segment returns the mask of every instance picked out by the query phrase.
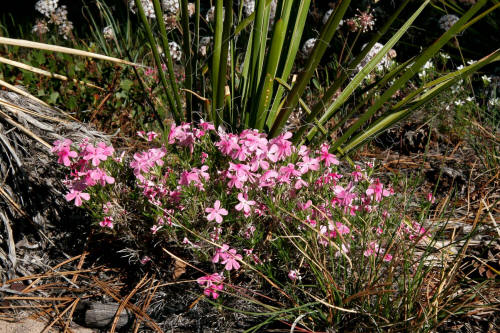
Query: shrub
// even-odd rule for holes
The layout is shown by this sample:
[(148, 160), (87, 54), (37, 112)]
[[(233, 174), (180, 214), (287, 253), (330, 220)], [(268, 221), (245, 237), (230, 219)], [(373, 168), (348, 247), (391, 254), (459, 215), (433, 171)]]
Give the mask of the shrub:
[[(159, 241), (181, 244), (194, 257), (190, 260), (199, 263), (197, 282), (203, 289), (203, 293), (223, 306), (226, 295), (237, 294), (255, 303), (268, 313), (268, 320), (291, 320), (297, 316), (308, 317), (302, 324), (313, 329), (359, 327), (371, 328), (390, 323), (396, 329), (436, 323), (447, 311), (439, 308), (434, 322), (427, 317), (435, 307), (421, 307), (428, 276), (433, 272), (432, 266), (446, 263), (446, 259), (432, 257), (434, 237), (427, 228), (401, 210), (398, 195), (391, 187), (373, 176), (373, 164), (343, 166), (332, 153), (328, 143), (324, 143), (317, 149), (293, 146), (288, 132), (271, 139), (256, 130), (245, 130), (238, 135), (226, 132), (202, 121), (198, 127), (188, 123), (172, 126), (165, 141), (154, 132), (138, 134), (155, 147), (135, 153), (129, 164), (136, 182), (131, 184), (127, 179), (111, 178), (119, 164), (120, 159), (111, 160), (113, 149), (102, 142), (94, 145), (84, 141), (75, 147), (70, 141), (56, 142), (53, 150), (59, 155), (59, 162), (71, 169), (67, 198), (79, 204), (91, 206), (101, 227), (121, 232), (122, 225), (110, 213), (112, 187), (129, 184), (129, 200), (134, 200), (134, 206), (147, 217), (149, 232)], [(270, 288), (270, 294), (280, 299), (280, 305), (272, 304), (246, 289), (244, 275), (257, 281), (262, 289)], [(431, 196), (422, 200), (420, 218), (425, 218), (425, 210), (433, 203)], [(359, 316), (371, 318), (372, 324), (355, 323)], [(451, 291), (437, 290), (438, 298)], [(136, 234), (137, 241), (149, 236)]]

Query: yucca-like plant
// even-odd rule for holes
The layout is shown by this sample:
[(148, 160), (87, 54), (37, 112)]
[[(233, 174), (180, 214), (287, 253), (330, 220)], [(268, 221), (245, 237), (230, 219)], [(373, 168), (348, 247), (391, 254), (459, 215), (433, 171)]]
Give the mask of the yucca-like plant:
[[(311, 99), (315, 102), (312, 106), (304, 102), (307, 89), (311, 86), (311, 81), (332, 41), (340, 24), (351, 4), (349, 0), (339, 1), (321, 31), (313, 50), (295, 81), (291, 82), (292, 73), (297, 67), (296, 60), (310, 5), (310, 0), (278, 0), (274, 24), (270, 17), (271, 0), (256, 0), (254, 13), (245, 19), (240, 20), (233, 0), (216, 0), (213, 33), (214, 44), (211, 58), (205, 65), (197, 57), (200, 34), (200, 3), (196, 0), (194, 22), (190, 22), (187, 0), (180, 0), (184, 58), (186, 73), (183, 97), (175, 81), (168, 45), (169, 36), (163, 23), (162, 12), (159, 0), (153, 0), (157, 21), (157, 29), (153, 30), (151, 22), (146, 18), (140, 0), (135, 0), (141, 20), (146, 30), (156, 64), (160, 67), (164, 60), (169, 70), (167, 76), (160, 72), (163, 89), (168, 101), (170, 110), (176, 122), (190, 120), (194, 111), (193, 96), (202, 96), (205, 103), (204, 116), (218, 125), (224, 124), (234, 129), (253, 128), (266, 131), (272, 136), (278, 135), (283, 129), (291, 114), (301, 106), (307, 113), (295, 133), (294, 142), (312, 141), (318, 134), (327, 135), (345, 125), (356, 114), (357, 120), (349, 126), (333, 145), (338, 153), (347, 153), (407, 116), (453, 84), (457, 80), (473, 73), (489, 63), (500, 60), (500, 51), (495, 51), (474, 64), (427, 83), (407, 96), (400, 102), (392, 102), (392, 96), (406, 85), (425, 63), (431, 59), (443, 46), (464, 30), (498, 7), (498, 3), (480, 13), (488, 1), (481, 0), (464, 13), (460, 19), (437, 40), (418, 55), (387, 73), (374, 84), (364, 88), (365, 97), (358, 101), (352, 97), (366, 78), (408, 30), (431, 1), (423, 1), (394, 35), (389, 38), (381, 50), (354, 75), (352, 74), (375, 44), (381, 40), (400, 16), (404, 16), (410, 0), (403, 1), (393, 14), (358, 55), (352, 57), (340, 67), (344, 68), (321, 97)], [(352, 111), (346, 116), (335, 118), (346, 107)], [(161, 59), (158, 45), (165, 51), (165, 59)], [(336, 118), (336, 123), (328, 128), (327, 123)], [(183, 109), (181, 98), (185, 100), (187, 109)], [(202, 71), (203, 64), (209, 71)]]
[[(312, 80), (335, 36), (340, 23), (351, 5), (351, 0), (339, 1), (323, 27), (313, 49), (298, 75), (292, 75), (299, 67), (296, 61), (310, 6), (310, 0), (277, 0), (276, 17), (271, 19), (271, 0), (256, 0), (254, 13), (242, 20), (241, 11), (242, 1), (237, 8), (233, 0), (215, 0), (215, 20), (212, 27), (213, 51), (209, 60), (205, 63), (197, 56), (200, 43), (200, 0), (195, 1), (195, 15), (190, 20), (187, 0), (180, 0), (180, 22), (186, 79), (180, 85), (176, 80), (169, 45), (173, 32), (167, 33), (159, 0), (152, 0), (156, 17), (155, 23), (146, 17), (140, 0), (135, 0), (138, 15), (143, 25), (156, 66), (166, 65), (168, 71), (158, 70), (162, 89), (160, 93), (168, 101), (168, 108), (157, 118), (163, 127), (163, 118), (170, 114), (177, 123), (192, 120), (198, 105), (202, 105), (202, 117), (235, 130), (250, 128), (266, 131), (273, 137), (280, 133), (293, 113), (302, 108), (307, 114), (301, 121), (294, 134), (295, 143), (310, 142), (319, 134), (325, 137), (342, 128), (344, 133), (332, 144), (338, 154), (348, 153), (422, 106), (459, 79), (472, 74), (488, 64), (500, 60), (499, 49), (469, 66), (427, 83), (398, 102), (393, 102), (392, 97), (397, 91), (403, 89), (424, 64), (458, 34), (499, 7), (498, 3), (480, 12), (489, 1), (481, 0), (469, 8), (456, 23), (431, 45), (415, 56), (388, 72), (374, 83), (364, 87), (362, 99), (354, 98), (364, 80), (403, 36), (432, 0), (423, 1), (391, 38), (384, 37), (397, 19), (405, 15), (411, 0), (404, 0), (359, 53), (350, 57), (338, 66), (340, 70), (318, 98), (310, 98), (312, 105), (306, 103), (306, 93), (312, 85)], [(1, 38), (0, 43), (76, 54), (133, 65), (124, 60), (46, 45)], [(363, 66), (360, 65), (372, 48), (383, 38), (388, 40), (378, 53)], [(63, 76), (30, 68), (37, 73), (65, 80)], [(105, 17), (116, 28), (117, 24), (106, 10)], [(341, 114), (340, 110), (350, 110), (347, 114)], [(0, 82), (3, 86), (8, 87), (5, 82)], [(10, 61), (9, 65), (19, 66)]]

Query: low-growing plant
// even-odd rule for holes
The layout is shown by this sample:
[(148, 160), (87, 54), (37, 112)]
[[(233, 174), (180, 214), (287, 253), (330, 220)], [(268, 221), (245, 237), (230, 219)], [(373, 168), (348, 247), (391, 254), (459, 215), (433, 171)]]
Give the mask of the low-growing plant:
[[(449, 284), (457, 281), (454, 275), (443, 270), (454, 259), (433, 247), (438, 230), (428, 230), (422, 223), (433, 200), (432, 194), (423, 199), (418, 222), (401, 205), (401, 198), (391, 187), (373, 176), (374, 164), (346, 166), (339, 162), (327, 142), (315, 150), (305, 146), (295, 147), (290, 140), (292, 134), (288, 132), (271, 139), (256, 130), (245, 130), (238, 135), (215, 130), (214, 125), (202, 121), (199, 126), (187, 123), (178, 126), (173, 123), (166, 139), (153, 132), (137, 134), (155, 147), (135, 153), (128, 164), (135, 178), (135, 185), (130, 185), (123, 171), (118, 173), (127, 157), (113, 158), (114, 150), (102, 142), (95, 144), (85, 141), (75, 145), (67, 140), (55, 142), (53, 150), (59, 157), (59, 162), (69, 168), (67, 200), (91, 208), (99, 225), (113, 233), (121, 233), (128, 227), (122, 215), (124, 204), (116, 201), (116, 186), (122, 193), (125, 187), (135, 207), (148, 217), (149, 231), (159, 244), (172, 241), (183, 245), (200, 265), (197, 281), (206, 296), (224, 308), (224, 299), (233, 295), (247, 299), (261, 309), (262, 325), (275, 320), (290, 322), (309, 330), (358, 328), (369, 329), (431, 329), (448, 315), (449, 307), (436, 305), (444, 298), (456, 313), (461, 309), (458, 300), (450, 296), (455, 289)], [(253, 279), (260, 290), (270, 290), (267, 299), (247, 289), (244, 276)], [(443, 275), (437, 278), (435, 268), (440, 266)], [(123, 179), (112, 178), (119, 173)], [(431, 278), (436, 284), (429, 288)], [(136, 234), (137, 239), (148, 236)]]

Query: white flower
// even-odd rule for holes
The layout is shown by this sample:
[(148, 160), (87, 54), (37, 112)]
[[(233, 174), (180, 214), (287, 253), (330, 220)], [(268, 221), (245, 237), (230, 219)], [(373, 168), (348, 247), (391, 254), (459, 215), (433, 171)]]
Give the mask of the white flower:
[(472, 96), (468, 96), (466, 99), (467, 102), (473, 102), (474, 101), (474, 97)]
[(323, 17), (322, 22), (324, 24), (326, 24), (328, 20), (333, 12), (333, 9), (329, 9), (325, 14)]
[(471, 65), (477, 62), (478, 61), (472, 60), (467, 61), (467, 64), (470, 65)]
[[(143, 8), (146, 17), (153, 19), (155, 19), (156, 18), (153, 4), (151, 0), (141, 0), (141, 4)], [(134, 0), (130, 0), (129, 3), (129, 8), (132, 13), (136, 13), (136, 7), (135, 2)]]
[(73, 23), (70, 21), (64, 21), (58, 28), (58, 33), (64, 37), (64, 39), (66, 39), (70, 36), (73, 29)]
[(445, 53), (440, 52), (440, 54), (439, 52), (440, 56), (443, 60), (447, 60), (451, 58), (450, 55), (449, 55)]
[(461, 106), (464, 105), (464, 101), (460, 100), (456, 100), (455, 102), (454, 100), (454, 104), (457, 106)]
[(206, 21), (211, 22), (213, 22), (215, 19), (215, 6), (212, 6), (207, 12), (206, 17)]
[(431, 60), (429, 60), (424, 64), (423, 69), (430, 69), (434, 68), (434, 66)]
[(465, 67), (463, 65), (459, 65), (457, 68), (457, 70), (461, 70)]
[(500, 107), (500, 98), (490, 98), (488, 102), (489, 105), (494, 106), (499, 105)]
[(51, 17), (50, 22), (51, 22), (57, 25), (61, 25), (68, 21), (67, 16), (68, 12), (65, 5), (63, 5), (55, 10), (51, 15)]
[(484, 85), (489, 85), (487, 84), (491, 83), (491, 78), (486, 75), (484, 75), (480, 78), (482, 78)]
[[(390, 68), (394, 63), (393, 59), (397, 55), (395, 50), (391, 49), (381, 60), (376, 67), (376, 72), (381, 72), (385, 70)], [(361, 71), (363, 67), (367, 65), (369, 61), (379, 53), (383, 47), (383, 45), (379, 43), (375, 43), (374, 45), (367, 54), (364, 59), (360, 62), (356, 68), (355, 73)], [(364, 44), (362, 48), (363, 50), (368, 44)]]

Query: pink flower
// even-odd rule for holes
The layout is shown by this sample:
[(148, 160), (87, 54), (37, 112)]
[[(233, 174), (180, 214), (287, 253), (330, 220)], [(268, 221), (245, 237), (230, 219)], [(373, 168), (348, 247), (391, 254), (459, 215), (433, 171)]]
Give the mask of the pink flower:
[(208, 122), (206, 122), (203, 120), (201, 120), (199, 124), (200, 127), (205, 131), (211, 130), (215, 130), (215, 129), (214, 125)]
[(320, 150), (320, 158), (319, 156), (320, 161), (323, 161), (326, 167), (328, 167), (332, 164), (337, 165), (339, 164), (339, 162), (335, 155), (330, 153), (329, 152), (329, 146), (327, 143), (323, 143)]
[(230, 249), (230, 250), (226, 252), (226, 256), (225, 257), (221, 263), (225, 265), (225, 269), (229, 271), (235, 269), (233, 270), (238, 270), (240, 267), (239, 260), (242, 260), (242, 256), (236, 253), (238, 252), (234, 249)]
[(103, 210), (104, 214), (108, 214), (109, 211), (112, 207), (111, 201), (110, 203), (109, 201), (104, 204), (103, 205)]
[(147, 136), (147, 141), (151, 142), (152, 141), (159, 136), (156, 132), (152, 131), (151, 131), (146, 134)]
[(205, 287), (204, 294), (207, 296), (212, 296), (213, 299), (217, 299), (219, 295), (218, 292), (219, 291), (223, 290), (223, 276), (218, 273), (214, 273), (214, 274), (204, 276), (197, 279), (197, 283)]
[(301, 189), (303, 187), (307, 187), (308, 185), (309, 184), (302, 179), (303, 178), (298, 178), (294, 185), (294, 188), (297, 190)]
[(302, 160), (303, 161), (296, 164), (300, 167), (300, 171), (303, 175), (304, 174), (311, 170), (316, 171), (318, 170), (320, 166), (317, 158), (311, 158), (308, 156), (303, 156)]
[(157, 233), (162, 227), (162, 226), (157, 225), (153, 225), (150, 229), (153, 235)]
[(96, 147), (95, 147), (91, 145), (87, 145), (85, 149), (84, 156), (83, 155), (84, 160), (91, 160), (93, 166), (97, 166), (99, 165), (101, 161), (103, 161), (107, 160), (108, 156), (111, 156), (114, 151), (113, 147), (112, 146), (108, 146), (103, 142), (99, 142)]
[(202, 152), (201, 155), (201, 162), (202, 164), (205, 163), (206, 160), (208, 156), (208, 154), (204, 152)]
[(346, 189), (339, 185), (334, 186), (334, 192), (336, 196), (335, 200), (341, 204), (342, 206), (347, 207), (351, 205), (353, 200), (356, 198), (357, 194), (353, 192), (355, 187), (354, 187), (352, 183), (349, 183)]
[(385, 254), (383, 260), (387, 262), (390, 262), (393, 258), (394, 257), (390, 254)]
[(72, 200), (74, 200), (75, 205), (77, 206), (81, 206), (82, 204), (82, 199), (87, 201), (90, 199), (90, 195), (89, 194), (72, 188), (68, 194), (66, 194), (65, 198), (68, 202)]
[(340, 222), (336, 222), (335, 224), (336, 230), (341, 235), (349, 234), (350, 230), (347, 226)]
[(111, 229), (113, 229), (113, 218), (109, 216), (105, 216), (103, 221), (102, 221), (98, 224), (102, 227), (107, 227)]
[(360, 166), (356, 165), (356, 170), (351, 173), (351, 174), (353, 177), (355, 182), (358, 182), (361, 178), (362, 180), (363, 174)]
[(298, 204), (297, 202), (297, 207), (301, 210), (306, 210), (310, 207), (312, 206), (312, 202), (313, 201), (309, 200), (304, 204), (299, 202)]
[(366, 195), (370, 196), (373, 195), (375, 196), (375, 200), (379, 202), (380, 200), (381, 202), (382, 197), (386, 197), (390, 195), (391, 195), (391, 191), (383, 188), (384, 187), (383, 185), (378, 178), (368, 187), (366, 191)]
[(216, 223), (222, 223), (223, 219), (222, 215), (226, 216), (229, 212), (225, 209), (220, 207), (221, 204), (219, 200), (216, 200), (213, 208), (209, 207), (205, 209), (205, 212), (209, 213), (206, 217), (208, 221), (211, 221), (215, 219)]
[(71, 147), (72, 141), (68, 139), (66, 139), (62, 141), (62, 142), (58, 140), (55, 141), (53, 145), (52, 151), (53, 153), (57, 153), (58, 157), (59, 157), (57, 162), (66, 166), (70, 166), (71, 164), (70, 158), (74, 158), (78, 155), (76, 151), (71, 151)]
[(373, 241), (369, 243), (363, 254), (364, 254), (365, 257), (369, 257), (370, 256), (375, 255), (379, 252), (379, 248), (378, 244), (374, 241)]
[(291, 155), (292, 153), (292, 142), (287, 140), (292, 137), (292, 132), (286, 132), (271, 140), (270, 143), (271, 147), (269, 148), (268, 155), (268, 159), (273, 162), (277, 162), (278, 160), (282, 160)]
[(250, 225), (246, 230), (244, 234), (244, 235), (246, 239), (250, 239), (253, 235), (256, 229), (256, 227), (252, 225)]
[(300, 274), (298, 270), (290, 270), (288, 274), (289, 279), (293, 281), (300, 280), (301, 278)]
[(229, 245), (225, 244), (223, 244), (221, 248), (217, 248), (214, 256), (212, 259), (212, 263), (217, 263), (222, 260), (224, 260), (227, 256), (226, 252), (229, 250)]
[(142, 265), (144, 265), (148, 262), (152, 260), (151, 259), (149, 256), (144, 256), (140, 261)]
[(428, 193), (427, 195), (427, 199), (430, 203), (434, 203), (435, 202), (435, 198), (432, 193)]
[(235, 209), (239, 211), (243, 210), (244, 211), (246, 217), (249, 213), (250, 214), (251, 207), (249, 206), (255, 205), (256, 202), (252, 200), (248, 200), (248, 196), (247, 193), (239, 193), (237, 197), (240, 202), (235, 207)]
[(99, 168), (95, 168), (97, 169), (92, 169), (87, 172), (85, 176), (85, 181), (86, 185), (90, 186), (94, 186), (99, 182), (101, 186), (105, 186), (107, 184), (112, 184), (116, 181), (115, 180), (114, 178), (108, 175), (107, 175), (105, 171)]

